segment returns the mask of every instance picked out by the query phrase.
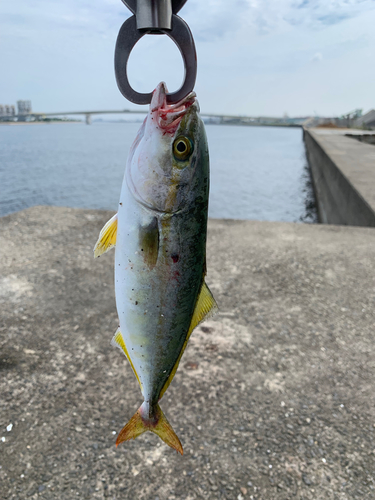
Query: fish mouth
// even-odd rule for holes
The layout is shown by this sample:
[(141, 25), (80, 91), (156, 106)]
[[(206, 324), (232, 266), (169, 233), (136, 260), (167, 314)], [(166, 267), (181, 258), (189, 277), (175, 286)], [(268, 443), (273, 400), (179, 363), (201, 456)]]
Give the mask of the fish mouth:
[(174, 134), (176, 131), (180, 123), (182, 118), (188, 111), (193, 106), (198, 113), (199, 111), (198, 103), (196, 100), (196, 95), (193, 91), (176, 103), (172, 104), (167, 104), (167, 93), (168, 91), (165, 83), (161, 82), (154, 91), (150, 106), (150, 110), (152, 117), (156, 119), (156, 122), (160, 128), (166, 132)]

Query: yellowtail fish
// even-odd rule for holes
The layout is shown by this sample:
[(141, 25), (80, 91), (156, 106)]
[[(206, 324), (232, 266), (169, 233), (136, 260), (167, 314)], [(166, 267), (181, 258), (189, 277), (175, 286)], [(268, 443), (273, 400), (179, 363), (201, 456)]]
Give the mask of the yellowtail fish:
[(116, 444), (135, 438), (147, 431), (154, 432), (171, 447), (183, 454), (182, 445), (158, 404), (173, 378), (193, 329), (206, 318), (212, 316), (217, 311), (217, 305), (205, 282), (206, 266), (206, 241), (209, 183), (209, 162), (207, 141), (204, 126), (199, 116), (199, 107), (193, 92), (175, 105), (167, 105), (165, 84), (161, 83), (154, 91), (148, 114), (130, 150), (121, 192), (118, 213), (104, 226), (94, 249), (96, 258), (115, 245), (115, 293), (120, 326), (111, 343), (123, 351), (130, 363), (141, 388), (144, 402), (118, 435)]

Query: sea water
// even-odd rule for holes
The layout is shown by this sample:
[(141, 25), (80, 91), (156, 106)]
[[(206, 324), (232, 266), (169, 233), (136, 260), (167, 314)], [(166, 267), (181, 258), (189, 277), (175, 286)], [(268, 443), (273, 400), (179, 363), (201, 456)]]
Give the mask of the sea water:
[[(102, 122), (98, 121), (89, 126), (83, 123), (65, 123), (0, 125), (0, 216), (36, 205), (47, 205), (116, 210), (127, 156), (140, 124), (135, 122)], [(221, 125), (207, 124), (206, 128), (210, 153), (211, 179), (209, 216), (215, 218), (249, 219), (279, 221), (316, 222), (317, 218), (302, 137), (302, 130), (298, 128)]]

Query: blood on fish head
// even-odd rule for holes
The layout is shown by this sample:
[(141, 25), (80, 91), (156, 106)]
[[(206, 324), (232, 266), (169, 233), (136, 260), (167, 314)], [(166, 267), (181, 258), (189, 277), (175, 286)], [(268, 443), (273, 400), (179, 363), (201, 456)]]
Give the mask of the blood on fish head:
[(174, 135), (183, 117), (189, 108), (195, 104), (197, 105), (196, 100), (196, 95), (194, 92), (190, 92), (185, 98), (174, 104), (167, 104), (167, 88), (165, 83), (161, 82), (154, 91), (151, 103), (150, 104), (150, 119), (148, 123), (150, 127), (155, 126), (162, 131), (163, 135), (169, 134), (170, 136)]
[(201, 141), (206, 141), (203, 124), (199, 117), (199, 107), (194, 91), (176, 104), (168, 104), (166, 96), (167, 92), (166, 84), (161, 82), (154, 91), (149, 111), (130, 153), (127, 168), (127, 179), (128, 187), (139, 202), (150, 208), (161, 212), (174, 213), (182, 208), (190, 190), (197, 163), (197, 157), (202, 148), (198, 147)]

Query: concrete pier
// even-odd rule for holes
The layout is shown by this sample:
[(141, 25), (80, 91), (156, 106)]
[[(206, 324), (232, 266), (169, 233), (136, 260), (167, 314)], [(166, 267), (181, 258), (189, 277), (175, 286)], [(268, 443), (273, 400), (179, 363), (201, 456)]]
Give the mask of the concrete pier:
[[(375, 226), (375, 147), (371, 143), (371, 135), (375, 138), (375, 133), (351, 129), (314, 128), (304, 130), (304, 139), (306, 147), (306, 151), (311, 171), (317, 202), (320, 221), (324, 223), (364, 226)], [(356, 136), (364, 139), (367, 143), (355, 139)]]
[(0, 499), (102, 499), (189, 500), (197, 499), (316, 500), (369, 500), (375, 498), (374, 479), (375, 464), (374, 321), (375, 280), (373, 269), (375, 254), (375, 231), (371, 228), (221, 220), (209, 220), (207, 280), (220, 306), (220, 314), (195, 330), (177, 374), (160, 405), (182, 441), (185, 456), (179, 456), (150, 433), (115, 448), (116, 435), (142, 402), (141, 394), (127, 360), (108, 344), (117, 326), (113, 284), (113, 253), (94, 261), (92, 252), (99, 230), (112, 214), (107, 212), (49, 207), (36, 207), (0, 219)]

